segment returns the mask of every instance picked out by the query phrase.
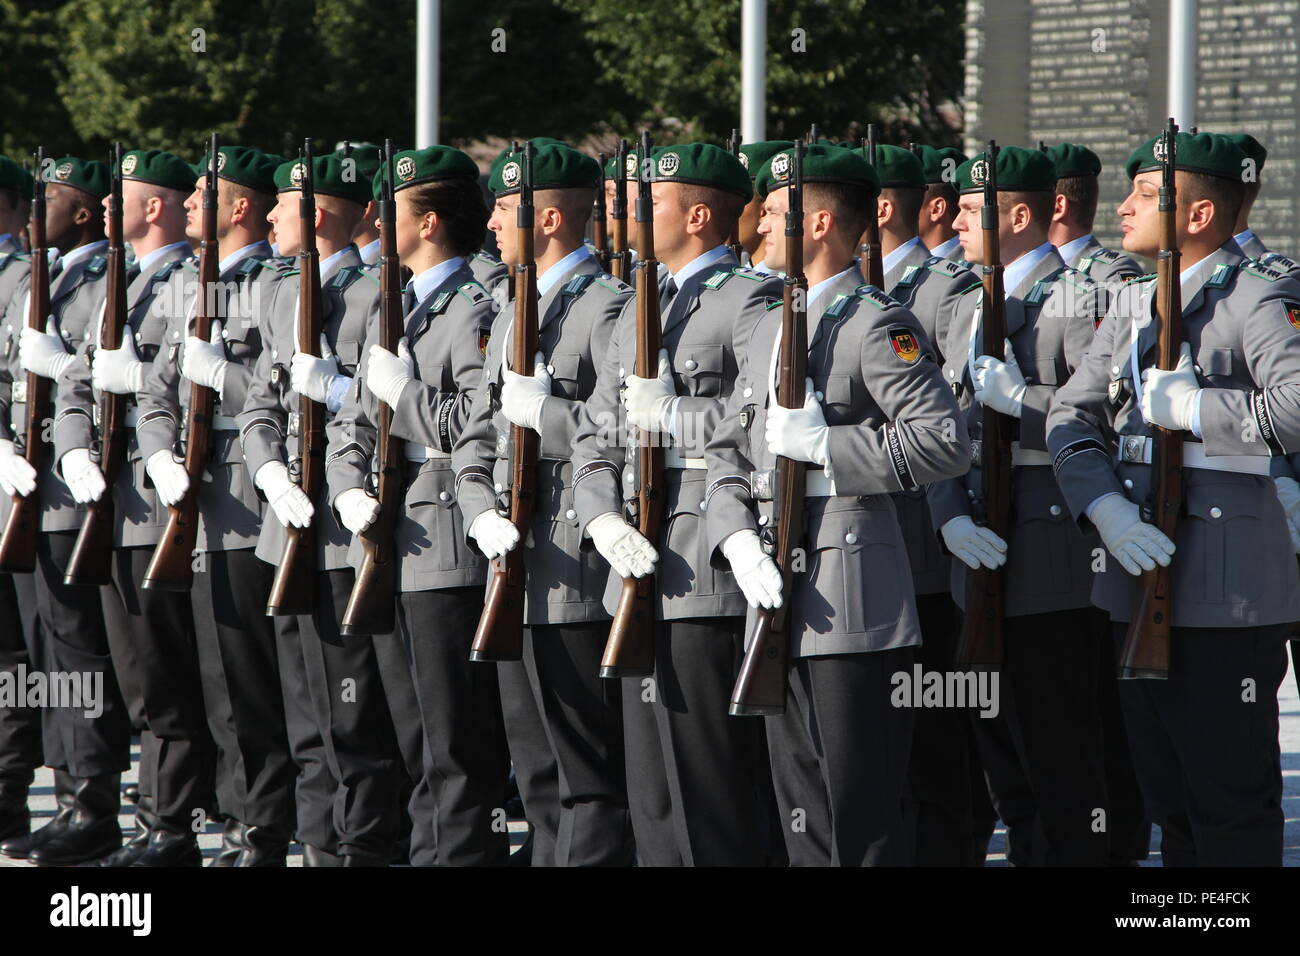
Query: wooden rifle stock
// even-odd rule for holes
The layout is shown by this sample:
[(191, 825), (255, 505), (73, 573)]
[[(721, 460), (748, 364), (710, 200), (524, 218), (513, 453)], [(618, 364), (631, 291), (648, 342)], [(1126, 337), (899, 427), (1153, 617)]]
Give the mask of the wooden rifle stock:
[[(22, 455), (37, 473), (37, 486), (26, 496), (12, 495), (10, 509), (0, 540), (0, 572), (30, 572), (35, 570), (37, 541), (41, 514), (41, 478), (49, 461), (49, 446), (42, 433), (49, 413), (51, 380), (29, 372), (25, 377), (27, 411)], [(48, 249), (46, 236), (45, 155), (43, 149), (38, 149), (35, 176), (36, 184), (30, 223), (31, 260), (27, 327), (44, 333), (50, 309), (50, 287)]]
[[(524, 560), (525, 542), (529, 534), (536, 498), (535, 488), (539, 453), (539, 434), (533, 429), (512, 424), (510, 446), (510, 520), (520, 534), (518, 545), (491, 562), (484, 606), (471, 648), (470, 659), (477, 662), (517, 661), (522, 658), (527, 573)], [(515, 305), (512, 342), (512, 366), (518, 374), (532, 376), (539, 339), (533, 233), (534, 217), (532, 182), (533, 143), (526, 141), (523, 146), (523, 172), (517, 218), (520, 262), (515, 266)]]
[[(778, 455), (776, 463), (775, 528), (765, 528), (761, 538), (781, 571), (783, 603), (777, 609), (758, 608), (743, 661), (731, 697), (729, 712), (732, 716), (771, 716), (785, 713), (790, 645), (790, 613), (793, 595), (795, 550), (803, 545), (804, 534), (806, 478), (807, 463)], [(806, 307), (807, 281), (804, 274), (803, 251), (802, 140), (796, 140), (785, 232), (786, 276), (784, 281), (781, 338), (778, 360), (777, 400), (783, 408), (803, 408), (807, 370), (807, 324)]]
[[(379, 510), (373, 523), (360, 534), (361, 558), (340, 626), (342, 636), (385, 634), (394, 631), (397, 583), (394, 529), (403, 501), (403, 442), (391, 433), (392, 408), (379, 401), (376, 414), (376, 446), (368, 492), (378, 499)], [(378, 332), (379, 345), (396, 354), (404, 328), (401, 266), (396, 247), (393, 155), (392, 141), (386, 140), (379, 174), (382, 178), (380, 210), (380, 269), (381, 303)]]
[[(1005, 589), (1004, 569), (981, 568), (966, 571), (964, 614), (954, 661), (956, 667), (984, 670), (1000, 667), (1003, 658)], [(981, 227), (984, 247), (983, 285), (981, 307), (982, 353), (1004, 362), (1007, 331), (1002, 266), (1000, 258), (996, 177), (997, 145), (991, 140), (987, 154)], [(1011, 420), (1006, 416), (985, 405), (981, 411), (980, 494), (974, 501), (976, 521), (1006, 540), (1010, 513), (1011, 461)]]
[[(640, 578), (623, 578), (621, 588), (601, 662), (600, 677), (612, 679), (650, 675), (654, 670), (654, 633), (657, 586), (655, 575), (651, 574)], [(635, 375), (652, 379), (658, 375), (658, 357), (662, 342), (658, 280), (658, 262), (655, 255), (651, 190), (647, 164), (643, 162), (638, 167), (638, 193), (636, 211), (640, 259), (635, 270), (636, 302), (636, 336)], [(664, 452), (660, 435), (639, 429), (636, 444), (638, 483), (631, 519), (642, 535), (652, 542), (657, 540), (663, 509)], [(652, 153), (649, 133), (643, 133), (639, 157), (648, 157)]]
[[(1156, 311), (1157, 333), (1156, 366), (1162, 370), (1176, 369), (1182, 344), (1180, 266), (1180, 253), (1177, 246), (1175, 160), (1177, 125), (1170, 118), (1163, 137), (1164, 153), (1159, 205), (1161, 224), (1161, 246), (1157, 260)], [(1173, 613), (1173, 568), (1157, 565), (1152, 571), (1142, 571), (1139, 594), (1121, 652), (1118, 676), (1122, 679), (1167, 679), (1170, 665), (1170, 643)], [(1151, 522), (1172, 541), (1176, 538), (1178, 518), (1183, 505), (1183, 433), (1155, 426), (1152, 461), (1155, 482), (1142, 518)]]
[(613, 200), (611, 217), (613, 225), (612, 249), (609, 261), (609, 273), (621, 281), (627, 282), (630, 277), (630, 253), (628, 247), (627, 222), (627, 176), (628, 142), (621, 139), (616, 155), (615, 172), (615, 195)]
[[(877, 215), (868, 216), (866, 232), (867, 240), (862, 247), (862, 272), (866, 282), (884, 291), (883, 256), (882, 252), (878, 213), (877, 209)], [(877, 165), (877, 128), (875, 124), (869, 124), (867, 134), (862, 143), (863, 155), (874, 170)]]

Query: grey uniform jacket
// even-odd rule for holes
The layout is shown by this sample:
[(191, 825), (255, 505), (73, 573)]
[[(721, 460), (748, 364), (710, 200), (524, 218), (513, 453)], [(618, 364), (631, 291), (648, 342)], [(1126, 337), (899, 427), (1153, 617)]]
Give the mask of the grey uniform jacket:
[[(957, 475), (969, 466), (970, 447), (957, 402), (945, 383), (919, 322), (907, 309), (871, 285), (860, 285), (855, 269), (822, 291), (809, 314), (808, 370), (829, 428), (830, 477), (836, 494), (805, 499), (805, 569), (794, 575), (794, 592), (786, 595), (793, 654), (799, 657), (876, 651), (921, 643), (904, 537), (896, 520), (893, 493)], [(717, 569), (728, 566), (721, 545), (735, 531), (771, 529), (776, 516), (768, 479), (777, 459), (765, 443), (764, 430), (775, 371), (772, 357), (783, 312), (776, 308), (765, 316), (753, 336), (741, 378), (707, 447), (708, 474), (707, 513), (709, 558)]]
[[(261, 527), (262, 503), (244, 463), (234, 416), (242, 410), (254, 366), (262, 347), (259, 316), (272, 306), (277, 284), (291, 268), (287, 260), (271, 258), (269, 244), (259, 243), (250, 252), (219, 275), (218, 315), (224, 314), (223, 338), (227, 367), (222, 393), (216, 404), (211, 452), (198, 495), (200, 520), (197, 547), (198, 552), (238, 550), (254, 547)], [(143, 462), (147, 462), (154, 453), (176, 447), (193, 384), (180, 376), (184, 340), (191, 330), (198, 285), (197, 264), (187, 264), (171, 275), (167, 292), (173, 305), (168, 311), (163, 344), (146, 370), (142, 389), (137, 398), (139, 419), (136, 430)]]
[[(966, 268), (953, 261), (933, 255), (918, 242), (884, 275), (885, 291), (907, 308), (919, 322), (940, 364), (944, 361), (943, 350), (948, 327), (961, 296), (979, 284), (980, 280)], [(924, 487), (894, 493), (894, 503), (907, 547), (916, 594), (948, 593), (950, 584), (950, 558), (943, 550), (932, 525)]]
[[(89, 336), (105, 295), (106, 258), (101, 250), (63, 269), (50, 283), (50, 310), (55, 328), (68, 352), (76, 351)], [(84, 521), (85, 507), (75, 504), (67, 487), (54, 470), (54, 460), (39, 476), (36, 494), (40, 494), (42, 505), (41, 530), (46, 531), (76, 531)], [(18, 396), (25, 393), (26, 374), (19, 365), (19, 338), (26, 323), (30, 272), (20, 282), (6, 309), (4, 325), (12, 329), (11, 349), (6, 361), (11, 382), (5, 387), (6, 399), (14, 398), (13, 385), (19, 384)], [(9, 403), (7, 419), (11, 436), (21, 436), (26, 426), (28, 405), (16, 400)]]
[[(1091, 344), (1098, 315), (1105, 315), (1105, 289), (1064, 264), (1054, 250), (1037, 263), (1006, 300), (1007, 333), (1027, 386), (1018, 427), (1019, 446), (1042, 460), (1013, 467), (1007, 562), (1004, 567), (1006, 616), (1021, 616), (1089, 606), (1092, 583), (1091, 554), (1097, 543), (1069, 520), (1065, 500), (1054, 479), (1046, 454), (1045, 424), (1050, 402), (1081, 362)], [(980, 446), (983, 407), (974, 401), (969, 367), (971, 326), (982, 297), (978, 288), (965, 296), (949, 331), (943, 375), (960, 399), (976, 449)], [(935, 530), (962, 514), (977, 517), (972, 500), (981, 488), (981, 472), (977, 460), (964, 478), (931, 486), (927, 493)], [(964, 608), (967, 567), (954, 559), (951, 582), (954, 599)], [(982, 354), (982, 336), (976, 340), (975, 356)]]
[[(289, 369), (296, 347), (300, 273), (293, 271), (277, 284), (274, 306), (259, 317), (262, 348), (254, 369), (243, 410), (237, 417), (246, 472), (251, 479), (270, 460), (287, 464), (301, 455), (301, 441), (297, 426), (301, 397), (289, 388)], [(366, 331), (379, 313), (379, 281), (361, 260), (355, 246), (349, 246), (321, 278), (321, 301), (324, 332), (341, 374), (355, 376)], [(346, 569), (351, 533), (340, 525), (330, 505), (325, 483), (313, 503), (318, 570)], [(272, 564), (278, 563), (283, 553), (286, 531), (272, 508), (266, 507), (256, 550), (257, 557)]]
[[(143, 457), (134, 427), (128, 427), (125, 461), (115, 480), (111, 491), (114, 507), (113, 543), (115, 547), (154, 546), (162, 534), (169, 511), (160, 504), (151, 483), (146, 480)], [(56, 463), (61, 463), (63, 455), (72, 450), (91, 447), (98, 433), (95, 418), (101, 393), (93, 388), (89, 356), (97, 343), (99, 315), (90, 327), (91, 335), (78, 346), (76, 360), (58, 381), (54, 433)], [(153, 307), (171, 275), (194, 257), (186, 246), (162, 253), (146, 272), (130, 277), (126, 296), (128, 329), (141, 360), (147, 364), (155, 357), (163, 340), (166, 325), (165, 318)], [(128, 416), (134, 413), (136, 397), (127, 395)]]
[(1238, 247), (1246, 258), (1253, 259), (1259, 259), (1268, 253), (1268, 249), (1258, 235), (1252, 232), (1252, 236), (1244, 243), (1238, 245)]
[[(428, 460), (406, 462), (404, 507), (394, 529), (401, 592), (480, 585), (485, 582), (486, 564), (481, 555), (466, 544), (464, 522), (456, 505), (451, 453), (469, 418), (472, 392), (481, 383), (484, 354), (494, 312), (493, 299), (474, 277), (466, 261), (407, 314), (404, 326), (415, 365), (415, 379), (408, 383), (392, 416), (392, 434), (408, 443), (408, 452), (425, 447)], [(365, 487), (376, 444), (375, 420), (379, 402), (363, 384), (368, 364), (369, 343), (377, 340), (377, 322), (368, 331), (354, 385), (338, 414), (329, 422), (326, 477), (331, 504), (345, 489)], [(348, 558), (354, 568), (360, 562), (360, 543), (353, 539)]]
[(484, 252), (480, 251), (467, 258), (467, 263), (473, 274), (475, 280), (491, 295), (498, 282), (507, 278), (509, 274), (509, 268), (498, 259)]
[[(26, 284), (30, 268), (30, 256), (19, 250), (16, 243), (7, 243), (0, 257), (0, 437), (11, 441), (15, 437), (10, 427), (13, 387), (15, 381), (25, 381), (24, 374), (18, 364), (18, 348), (22, 329), (26, 322), (26, 314), (18, 315), (18, 310), (8, 311), (8, 306)], [(6, 520), (12, 500), (9, 496), (0, 495), (0, 520)]]
[[(780, 303), (782, 280), (742, 268), (729, 252), (714, 264), (690, 276), (662, 310), (663, 345), (668, 353), (678, 400), (679, 439), (670, 453), (694, 460), (694, 467), (669, 467), (665, 473), (663, 520), (655, 546), (660, 556), (656, 569), (659, 619), (672, 620), (744, 614), (747, 605), (729, 570), (712, 565), (701, 511), (707, 483), (703, 462), (705, 444), (722, 415), (724, 404), (731, 394), (753, 330), (768, 309)], [(580, 529), (601, 513), (624, 513), (624, 502), (635, 499), (637, 475), (634, 431), (626, 423), (620, 389), (623, 377), (635, 370), (635, 297), (629, 299), (615, 326), (592, 396), (583, 407), (573, 443), (574, 499)], [(606, 608), (613, 612), (622, 581), (611, 573), (605, 596)]]
[[(1183, 290), (1183, 337), (1190, 345), (1202, 387), (1199, 416), (1206, 456), (1276, 456), (1300, 451), (1300, 281), (1242, 258), (1235, 244), (1229, 242), (1206, 258)], [(1174, 626), (1220, 628), (1261, 626), (1300, 620), (1300, 590), (1296, 589), (1294, 556), (1283, 512), (1267, 475), (1184, 467), (1185, 509), (1177, 525), (1173, 563)], [(1057, 396), (1050, 413), (1048, 442), (1057, 476), (1072, 513), (1084, 524), (1087, 508), (1104, 494), (1119, 492), (1140, 506), (1146, 504), (1153, 480), (1150, 466), (1140, 463), (1142, 440), (1153, 432), (1141, 415), (1133, 383), (1132, 328), (1136, 319), (1138, 363), (1142, 370), (1153, 365), (1156, 336), (1150, 313), (1155, 282), (1149, 277), (1126, 285), (1109, 311), (1082, 366)], [(1129, 621), (1139, 582), (1112, 559), (1096, 580), (1092, 599), (1117, 621)], [(1184, 442), (1197, 441), (1189, 431)]]
[(1066, 264), (1113, 290), (1128, 280), (1143, 274), (1144, 269), (1135, 259), (1120, 252), (1103, 247), (1096, 239), (1092, 238), (1087, 242), (1074, 259)]
[[(590, 396), (619, 313), (632, 294), (632, 288), (601, 272), (597, 260), (588, 257), (571, 273), (560, 280), (538, 301), (539, 346), (552, 376), (552, 393), (543, 404), (540, 432), (540, 460), (533, 488), (537, 501), (528, 538), (523, 544), (527, 579), (525, 605), (526, 623), (536, 625), (608, 620), (602, 601), (610, 567), (592, 547), (583, 548), (578, 516), (573, 501), (571, 449), (582, 403)], [(498, 436), (508, 436), (512, 424), (500, 413), (501, 357), (512, 349), (513, 308), (498, 313), (488, 346), (482, 379), (475, 391), (469, 420), (453, 455), (458, 502), (467, 530), (478, 515), (496, 506), (496, 491), (511, 485), (508, 446), (498, 446)]]

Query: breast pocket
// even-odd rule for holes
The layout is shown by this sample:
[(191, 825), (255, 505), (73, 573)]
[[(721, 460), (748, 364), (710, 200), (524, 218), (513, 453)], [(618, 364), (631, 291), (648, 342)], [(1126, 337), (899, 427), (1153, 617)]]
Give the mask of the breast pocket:
[(577, 400), (581, 360), (579, 355), (571, 353), (556, 353), (551, 356), (547, 364), (548, 371), (552, 378), (552, 395), (570, 400)]
[(337, 363), (348, 375), (355, 375), (360, 362), (361, 350), (361, 344), (356, 341), (345, 341), (337, 342), (334, 348)]
[[(1191, 484), (1186, 499), (1188, 527), (1192, 540), (1185, 545), (1180, 540), (1174, 566), (1181, 560), (1197, 562), (1202, 600), (1215, 604), (1236, 604), (1260, 600), (1269, 585), (1270, 569), (1266, 568), (1264, 556), (1279, 552), (1269, 542), (1283, 524), (1266, 528), (1264, 506), (1266, 489), (1255, 490), (1234, 481)], [(1294, 575), (1294, 567), (1288, 562), (1290, 575)]]
[(851, 375), (832, 374), (820, 379), (814, 377), (814, 387), (817, 399), (821, 404), (828, 422), (835, 423), (844, 420), (852, 410), (853, 389)]
[(1053, 485), (1017, 489), (1014, 500), (1015, 508), (1008, 544), (1008, 560), (1016, 565), (1013, 573), (1033, 582), (1032, 590), (1049, 593), (1062, 593), (1070, 591), (1073, 585), (1073, 563), (1080, 558), (1070, 538), (1070, 518), (1059, 490)]
[(454, 477), (447, 460), (440, 459), (425, 463), (411, 484), (406, 496), (406, 514), (403, 520), (406, 556), (418, 555), (423, 566), (441, 571), (458, 569), (469, 554), (461, 534), (454, 498)]
[(722, 345), (680, 345), (673, 357), (673, 365), (684, 386), (684, 394), (697, 397), (721, 397), (724, 374), (724, 350)]
[(1211, 382), (1223, 383), (1231, 379), (1233, 372), (1233, 350), (1229, 348), (1200, 348), (1197, 354), (1197, 364), (1202, 375)]
[(430, 364), (426, 365), (417, 361), (417, 377), (422, 383), (440, 390), (448, 390), (453, 387), (449, 379), (448, 370), (446, 364)]
[(1068, 377), (1063, 367), (1063, 363), (1059, 358), (1054, 357), (1045, 359), (1037, 359), (1032, 366), (1034, 370), (1034, 378), (1028, 380), (1028, 384), (1036, 384), (1050, 386), (1060, 386)]
[(903, 609), (905, 597), (911, 593), (910, 576), (901, 573), (908, 563), (892, 508), (882, 500), (871, 498), (856, 502), (852, 510), (825, 513), (809, 534), (810, 549), (807, 585), (803, 593), (804, 617), (813, 630), (825, 633), (861, 633), (895, 625)]

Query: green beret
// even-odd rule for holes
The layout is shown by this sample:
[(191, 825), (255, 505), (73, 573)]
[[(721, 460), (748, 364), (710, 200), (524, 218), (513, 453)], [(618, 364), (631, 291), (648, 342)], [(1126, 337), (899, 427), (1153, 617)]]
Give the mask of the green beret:
[(398, 151), (394, 157), (394, 192), (413, 186), (452, 179), (468, 179), (477, 180), (479, 172), (474, 160), (460, 150), (445, 145), (436, 145), (422, 149)]
[(1060, 143), (1048, 148), (1046, 154), (1054, 163), (1057, 179), (1090, 175), (1095, 176), (1099, 175), (1102, 167), (1099, 157), (1092, 151), (1086, 147), (1068, 143)]
[[(564, 144), (549, 144), (536, 149), (532, 164), (533, 189), (594, 188), (601, 171), (596, 160)], [(493, 164), (487, 188), (497, 196), (508, 195), (518, 192), (522, 184), (524, 160), (522, 147), (518, 152), (512, 148), (504, 151)]]
[[(1180, 131), (1176, 136), (1174, 161), (1175, 169), (1219, 177), (1241, 182), (1246, 155), (1238, 145), (1226, 137), (1218, 134), (1203, 132), (1195, 134)], [(1157, 146), (1163, 138), (1163, 134), (1149, 140), (1132, 152), (1125, 165), (1126, 173), (1130, 179), (1139, 173), (1162, 168), (1161, 160), (1156, 157)]]
[(138, 181), (174, 190), (188, 193), (194, 190), (197, 178), (191, 165), (169, 152), (158, 150), (132, 150), (122, 153), (121, 174), (124, 180)]
[[(626, 155), (626, 165), (623, 177), (630, 181), (637, 181), (637, 149), (629, 148)], [(617, 178), (617, 172), (615, 168), (617, 160), (617, 152), (606, 161), (605, 174), (607, 178)]]
[(366, 143), (361, 143), (336, 150), (334, 154), (341, 160), (351, 158), (355, 164), (355, 170), (365, 177), (368, 184), (373, 178), (381, 165), (382, 150), (378, 146)]
[(955, 184), (956, 169), (967, 160), (966, 156), (955, 148), (949, 147), (936, 148), (922, 144), (916, 144), (913, 148), (921, 162), (926, 183), (933, 184), (944, 182)]
[(49, 161), (46, 182), (72, 186), (101, 199), (107, 196), (111, 190), (111, 175), (108, 165), (99, 161), (85, 161), (72, 156)]
[[(500, 171), (509, 159), (515, 144), (510, 145), (494, 158), (489, 168), (489, 189), (493, 191), (491, 184), (500, 181)], [(539, 155), (544, 146), (568, 146), (563, 141), (550, 137), (534, 137), (530, 141)]]
[[(1056, 168), (1049, 156), (1039, 150), (1007, 145), (998, 149), (996, 169), (997, 190), (1009, 192), (1055, 191)], [(963, 194), (981, 192), (986, 181), (988, 164), (986, 153), (982, 153), (960, 165), (957, 171), (956, 189)]]
[(774, 141), (762, 141), (740, 145), (740, 161), (748, 171), (752, 182), (762, 168), (776, 153), (794, 147), (794, 142), (786, 140), (776, 140)]
[(27, 183), (27, 173), (20, 165), (4, 155), (0, 155), (0, 189), (8, 189), (17, 192), (21, 195), (25, 195), (24, 190)]
[[(832, 145), (814, 145), (805, 148), (802, 164), (802, 179), (804, 183), (836, 183), (862, 187), (874, 198), (880, 194), (880, 183), (876, 172), (856, 149), (842, 149)], [(790, 149), (774, 154), (758, 173), (755, 186), (758, 195), (764, 199), (771, 191), (789, 186), (792, 180), (794, 150)]]
[[(240, 146), (220, 146), (217, 158), (218, 178), (226, 180), (266, 194), (273, 194), (277, 191), (274, 176), (276, 168), (286, 160), (273, 154), (269, 154), (253, 148)], [(205, 175), (210, 166), (210, 157), (206, 152), (200, 165), (199, 176)]]
[[(897, 146), (885, 144), (878, 144), (876, 150), (876, 159), (875, 170), (882, 188), (925, 188), (927, 183), (921, 160), (910, 150)], [(866, 147), (863, 147), (863, 154), (866, 159)]]
[(1247, 133), (1219, 134), (1233, 143), (1249, 158), (1255, 161), (1256, 173), (1262, 171), (1267, 155), (1267, 150), (1256, 138)]
[[(345, 167), (343, 158), (335, 154), (321, 155), (312, 158), (312, 185), (315, 193), (346, 199), (364, 206), (370, 201), (371, 187), (365, 176), (360, 174), (358, 168)], [(300, 191), (306, 164), (300, 159), (279, 165), (275, 172), (274, 177), (278, 192)]]
[(747, 202), (753, 196), (753, 187), (747, 171), (740, 161), (727, 150), (710, 143), (689, 143), (658, 148), (653, 151), (651, 175), (652, 182), (671, 182), (702, 186), (737, 194)]

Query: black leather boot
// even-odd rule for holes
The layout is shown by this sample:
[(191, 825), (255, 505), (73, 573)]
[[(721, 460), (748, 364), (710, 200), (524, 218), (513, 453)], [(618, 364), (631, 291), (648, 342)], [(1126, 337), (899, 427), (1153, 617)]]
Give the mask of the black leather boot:
[(246, 829), (245, 825), (234, 819), (228, 819), (224, 826), (221, 850), (209, 865), (213, 867), (233, 867), (244, 848), (244, 834)]
[(340, 856), (307, 844), (303, 844), (303, 867), (339, 867), (345, 864)]
[(195, 834), (181, 823), (177, 825), (160, 824), (151, 831), (147, 849), (131, 865), (135, 867), (202, 867), (202, 856)]
[(0, 777), (0, 841), (27, 836), (30, 832), (30, 813), (27, 806), (30, 777), (25, 781), (19, 777)]
[(32, 850), (61, 833), (67, 827), (72, 815), (75, 798), (75, 780), (65, 770), (54, 769), (55, 794), (58, 810), (54, 818), (38, 829), (25, 835), (17, 836), (0, 842), (0, 854), (16, 859), (27, 859)]
[(62, 831), (32, 849), (26, 858), (39, 866), (69, 866), (107, 856), (122, 846), (122, 834), (117, 818), (120, 807), (120, 773), (74, 778), (75, 790), (71, 812)]
[(249, 825), (244, 832), (244, 848), (235, 862), (235, 867), (285, 867), (289, 840), (288, 832), (277, 827)]
[(125, 844), (108, 856), (95, 861), (92, 865), (102, 867), (122, 867), (132, 865), (148, 848), (152, 831), (157, 825), (157, 818), (153, 811), (153, 798), (147, 795), (139, 797), (135, 822), (135, 829)]
[(376, 853), (358, 848), (348, 846), (342, 854), (342, 867), (387, 867), (389, 863), (389, 854)]

